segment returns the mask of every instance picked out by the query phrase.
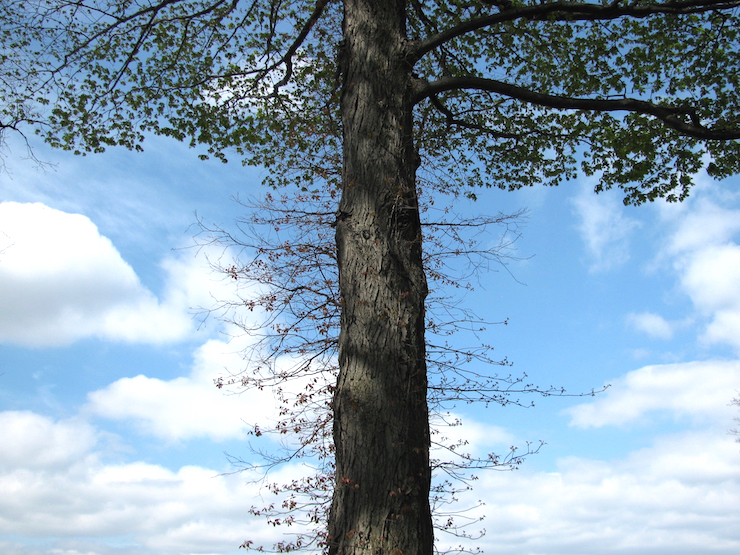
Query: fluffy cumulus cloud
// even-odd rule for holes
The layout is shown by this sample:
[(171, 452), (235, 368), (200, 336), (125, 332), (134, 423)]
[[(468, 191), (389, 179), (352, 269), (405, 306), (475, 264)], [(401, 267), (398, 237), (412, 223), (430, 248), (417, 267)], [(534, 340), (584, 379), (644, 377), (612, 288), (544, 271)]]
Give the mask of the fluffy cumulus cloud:
[[(264, 527), (262, 519), (248, 517), (249, 508), (264, 502), (273, 496), (242, 475), (221, 475), (215, 470), (187, 465), (175, 470), (144, 462), (106, 463), (86, 424), (64, 421), (54, 421), (33, 413), (0, 413), (1, 423), (18, 432), (27, 431), (32, 438), (3, 444), (0, 466), (0, 535), (6, 536), (0, 547), (3, 553), (25, 553), (100, 555), (115, 553), (120, 555), (153, 554), (157, 555), (235, 553), (241, 541), (252, 539), (256, 543), (272, 541), (276, 536)], [(286, 468), (276, 479), (281, 480), (301, 472), (300, 468)], [(50, 455), (40, 455), (49, 444), (54, 452)], [(83, 439), (75, 439), (74, 432), (80, 433)], [(20, 542), (17, 538), (29, 538), (30, 542)], [(37, 449), (28, 449), (35, 442)]]
[[(516, 555), (607, 554), (661, 555), (730, 554), (740, 552), (740, 520), (736, 509), (740, 504), (740, 456), (738, 444), (726, 433), (736, 413), (726, 405), (740, 382), (740, 361), (711, 361), (648, 367), (633, 371), (615, 381), (610, 392), (567, 411), (574, 425), (590, 429), (587, 433), (609, 434), (607, 427), (631, 422), (643, 425), (653, 410), (677, 419), (691, 418), (690, 429), (655, 436), (650, 445), (611, 460), (565, 457), (550, 471), (528, 471), (527, 465), (513, 473), (482, 473), (474, 491), (461, 495), (462, 505), (475, 506), (478, 499), (484, 499), (485, 505), (471, 511), (468, 516), (485, 518), (481, 524), (488, 533), (477, 545), (487, 552)], [(441, 541), (455, 545), (441, 536)]]
[(485, 499), (486, 505), (475, 511), (486, 518), (482, 523), (487, 532), (481, 543), (485, 551), (511, 555), (574, 554), (694, 555), (698, 553), (735, 554), (740, 550), (740, 528), (736, 508), (740, 502), (740, 468), (737, 464), (737, 446), (725, 433), (684, 433), (662, 438), (649, 447), (632, 453), (620, 460), (604, 461), (570, 458), (560, 460), (555, 472), (528, 472), (524, 469), (513, 473), (489, 473), (482, 475), (476, 487), (475, 498)]
[(607, 194), (595, 195), (589, 187), (583, 187), (579, 194), (572, 199), (574, 210), (580, 221), (578, 228), (590, 260), (590, 272), (607, 271), (626, 262), (629, 258), (629, 240), (635, 230), (640, 226), (639, 222), (626, 216), (622, 204), (617, 196)]
[[(740, 351), (740, 245), (730, 243), (721, 245), (711, 245), (688, 255), (681, 265), (682, 275), (681, 284), (699, 310), (710, 318), (703, 335), (703, 340), (711, 344), (720, 343), (730, 344)], [(740, 210), (736, 216), (740, 219)]]
[(663, 220), (671, 230), (660, 258), (669, 261), (678, 275), (679, 290), (690, 298), (698, 314), (705, 321), (699, 338), (706, 344), (711, 345), (721, 344), (728, 345), (740, 352), (740, 245), (736, 239), (740, 230), (740, 209), (735, 209), (738, 199), (714, 199), (707, 195), (684, 209), (664, 210)]
[(700, 361), (694, 362), (645, 367), (628, 373), (612, 382), (612, 387), (593, 402), (578, 405), (565, 411), (571, 418), (571, 425), (583, 428), (623, 425), (637, 421), (649, 413), (661, 412), (680, 417), (690, 417), (696, 419), (713, 419), (731, 422), (727, 405), (733, 392), (740, 383), (740, 361)]
[(209, 340), (195, 352), (193, 370), (189, 376), (166, 380), (139, 375), (132, 378), (122, 378), (102, 389), (89, 393), (86, 412), (109, 419), (133, 422), (142, 433), (155, 436), (169, 442), (205, 437), (218, 441), (230, 439), (243, 439), (256, 423), (265, 428), (277, 419), (276, 400), (270, 390), (261, 391), (253, 389), (240, 394), (231, 394), (225, 389), (217, 389), (214, 384), (214, 378), (228, 371), (237, 371), (245, 365), (240, 352), (245, 346), (238, 341), (228, 343), (218, 340)]
[(97, 443), (97, 434), (91, 426), (82, 420), (70, 420), (55, 422), (29, 411), (8, 411), (0, 413), (0, 428), (3, 438), (0, 453), (0, 468), (6, 469), (19, 468), (33, 469), (66, 468), (86, 455), (89, 450)]
[(729, 243), (740, 230), (740, 222), (737, 211), (731, 207), (737, 204), (737, 199), (727, 198), (714, 198), (712, 194), (722, 192), (718, 186), (706, 185), (697, 191), (698, 199), (694, 202), (689, 201), (684, 205), (663, 205), (659, 206), (664, 223), (674, 224), (666, 248), (667, 252), (674, 255), (689, 252), (695, 252), (712, 245)]
[[(0, 244), (0, 342), (40, 347), (66, 345), (87, 336), (128, 342), (161, 343), (180, 340), (192, 333), (195, 326), (189, 308), (195, 306), (209, 306), (213, 302), (203, 292), (214, 286), (202, 261), (184, 257), (168, 259), (162, 265), (167, 276), (166, 293), (161, 301), (143, 285), (131, 266), (124, 260), (109, 239), (101, 235), (93, 222), (83, 215), (66, 213), (38, 203), (30, 204), (0, 202), (0, 219), (3, 235)], [(199, 289), (193, 285), (196, 281), (203, 285)]]

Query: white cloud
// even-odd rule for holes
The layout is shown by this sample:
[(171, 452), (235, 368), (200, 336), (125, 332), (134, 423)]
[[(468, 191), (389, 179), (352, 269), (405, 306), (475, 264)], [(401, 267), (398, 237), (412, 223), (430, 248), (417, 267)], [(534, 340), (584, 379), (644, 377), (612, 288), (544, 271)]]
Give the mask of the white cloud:
[(628, 373), (625, 377), (613, 381), (611, 388), (591, 402), (577, 405), (563, 411), (571, 416), (571, 425), (583, 428), (622, 425), (635, 421), (648, 413), (658, 411), (668, 411), (677, 416), (688, 416), (694, 418), (725, 418), (729, 425), (731, 421), (727, 406), (733, 392), (740, 383), (740, 361), (705, 361), (644, 367)]
[(275, 415), (275, 402), (271, 391), (250, 390), (240, 395), (228, 394), (226, 390), (216, 389), (213, 380), (227, 371), (236, 372), (244, 366), (238, 341), (231, 344), (218, 340), (210, 340), (195, 352), (193, 369), (189, 377), (180, 377), (167, 381), (141, 375), (131, 378), (121, 378), (103, 389), (89, 393), (86, 410), (96, 415), (115, 420), (131, 420), (136, 423), (142, 432), (169, 441), (185, 440), (198, 437), (208, 437), (215, 441), (230, 439), (244, 439), (254, 423), (265, 424), (265, 419)]
[[(210, 340), (196, 350), (192, 370), (189, 376), (166, 380), (139, 375), (132, 378), (122, 378), (102, 389), (89, 393), (84, 413), (121, 421), (132, 421), (142, 434), (155, 436), (169, 442), (173, 442), (195, 438), (209, 438), (214, 441), (246, 439), (256, 424), (263, 430), (270, 430), (280, 418), (279, 411), (284, 407), (273, 388), (258, 389), (254, 387), (240, 392), (228, 387), (219, 390), (214, 384), (214, 378), (236, 375), (245, 367), (244, 352), (249, 349), (249, 337), (233, 339), (230, 343), (219, 340)], [(287, 400), (295, 399), (298, 392), (302, 392), (311, 378), (298, 377), (280, 385)], [(280, 368), (297, 367), (296, 361), (282, 357), (277, 362)]]
[(689, 202), (680, 206), (678, 212), (666, 211), (662, 212), (665, 223), (674, 225), (675, 227), (666, 246), (666, 250), (674, 255), (690, 252), (699, 251), (709, 246), (728, 243), (740, 230), (740, 211), (721, 206), (706, 198), (700, 198), (693, 203)]
[(488, 530), (480, 545), (487, 552), (522, 555), (601, 554), (629, 553), (636, 555), (694, 555), (698, 553), (734, 554), (740, 551), (740, 522), (736, 508), (740, 503), (740, 468), (737, 464), (737, 446), (725, 434), (702, 431), (663, 437), (651, 447), (633, 452), (623, 459), (610, 462), (577, 458), (559, 460), (558, 472), (529, 472), (526, 468), (512, 473), (488, 473), (481, 475), (474, 492), (462, 498), (470, 503), (479, 498), (486, 500), (486, 505), (476, 511), (486, 517), (482, 525)]
[(732, 243), (719, 246), (708, 246), (692, 255), (683, 269), (682, 285), (691, 298), (695, 305), (703, 311), (709, 313), (729, 308), (734, 309), (740, 309), (740, 246)]
[(432, 457), (448, 460), (453, 458), (444, 446), (459, 445), (455, 452), (481, 457), (494, 452), (499, 455), (507, 455), (509, 447), (516, 443), (516, 437), (502, 427), (481, 422), (469, 416), (465, 416), (455, 413), (446, 413), (442, 415), (432, 415), (430, 419), (431, 439), (436, 444), (432, 446)]
[[(63, 454), (65, 444), (60, 438), (68, 437), (71, 427), (85, 430), (85, 425), (58, 422), (30, 413), (0, 413), (0, 421), (14, 429), (30, 429), (39, 446), (50, 444), (55, 446), (56, 458), (65, 462), (59, 466), (49, 459), (33, 467), (16, 456), (3, 458), (7, 465), (0, 467), (0, 535), (30, 539), (40, 553), (49, 555), (63, 553), (115, 553), (200, 554), (236, 552), (239, 544), (246, 539), (271, 542), (279, 536), (265, 527), (263, 519), (247, 515), (249, 508), (272, 500), (274, 496), (262, 490), (258, 484), (250, 483), (246, 475), (219, 475), (215, 470), (187, 465), (174, 471), (158, 465), (137, 462), (107, 465), (89, 442), (82, 450), (78, 441), (71, 441)], [(286, 467), (275, 479), (287, 480), (304, 472), (300, 467)], [(85, 550), (62, 547), (75, 537), (88, 539), (79, 543), (88, 545)], [(6, 539), (5, 546), (7, 553), (15, 552), (18, 545)], [(40, 548), (37, 542), (45, 538), (48, 547)], [(33, 546), (16, 551), (31, 554)], [(123, 548), (114, 549), (126, 537)]]
[[(138, 252), (156, 256), (162, 245), (152, 238), (170, 237), (172, 242), (178, 242), (183, 230), (193, 223), (194, 208), (203, 213), (210, 213), (216, 202), (222, 200), (221, 194), (214, 194), (214, 182), (225, 198), (233, 192), (248, 187), (252, 170), (224, 165), (220, 163), (200, 161), (186, 145), (161, 137), (151, 136), (146, 139), (145, 152), (131, 152), (124, 149), (109, 149), (104, 156), (73, 156), (43, 144), (34, 145), (34, 150), (40, 159), (49, 163), (49, 167), (41, 170), (24, 157), (11, 156), (3, 160), (9, 164), (8, 173), (2, 174), (2, 200), (26, 203), (38, 202), (68, 213), (81, 213), (89, 217), (120, 248), (135, 248)], [(25, 144), (8, 137), (13, 151), (25, 152)], [(220, 201), (220, 216), (229, 209)]]
[(2, 431), (2, 449), (0, 449), (0, 469), (14, 468), (35, 469), (65, 468), (85, 455), (97, 442), (96, 433), (90, 425), (80, 420), (69, 420), (56, 422), (29, 411), (0, 411), (0, 431)]
[(727, 344), (731, 345), (740, 353), (740, 310), (737, 309), (716, 311), (712, 320), (707, 326), (704, 334), (700, 337), (705, 342), (711, 344)]
[(626, 262), (629, 258), (629, 239), (634, 230), (640, 226), (640, 222), (625, 215), (625, 208), (617, 196), (606, 194), (596, 195), (588, 187), (584, 187), (572, 200), (575, 210), (581, 221), (578, 229), (591, 261), (590, 272), (607, 271)]
[(0, 220), (5, 239), (0, 257), (0, 342), (39, 347), (65, 345), (86, 337), (92, 337), (129, 342), (160, 343), (186, 339), (195, 329), (190, 307), (212, 305), (212, 300), (203, 293), (219, 286), (209, 274), (203, 260), (185, 254), (179, 258), (169, 258), (162, 263), (167, 276), (165, 297), (161, 302), (143, 285), (130, 265), (126, 263), (109, 239), (100, 235), (96, 226), (85, 216), (58, 211), (38, 203), (24, 204), (6, 202), (0, 204)]
[(740, 243), (737, 238), (740, 233), (740, 196), (710, 180), (701, 180), (701, 185), (695, 189), (693, 197), (681, 204), (655, 203), (658, 222), (666, 232), (660, 247), (649, 267), (654, 274), (662, 273), (665, 280), (665, 268), (670, 268), (675, 279), (675, 287), (665, 299), (670, 304), (680, 295), (685, 295), (692, 303), (694, 312), (684, 319), (669, 321), (656, 314), (648, 312), (627, 315), (627, 321), (638, 330), (656, 338), (671, 339), (679, 327), (697, 326), (699, 342), (705, 346), (728, 345), (740, 353)]
[(723, 207), (710, 198), (714, 189), (707, 187), (704, 192), (707, 196), (700, 198), (678, 210), (662, 210), (663, 222), (670, 230), (658, 259), (664, 261), (669, 261), (678, 275), (678, 289), (689, 297), (699, 315), (705, 320), (704, 328), (699, 338), (703, 342), (710, 345), (723, 344), (732, 346), (740, 353), (740, 246), (735, 238), (740, 231), (740, 210), (731, 208), (737, 203), (737, 199), (726, 201)]
[(678, 264), (682, 273), (681, 285), (699, 311), (711, 319), (701, 339), (711, 344), (723, 343), (728, 344), (740, 351), (740, 246), (732, 243), (715, 246), (710, 245), (687, 256)]
[(640, 314), (632, 313), (628, 314), (627, 318), (627, 322), (637, 330), (644, 333), (653, 338), (666, 339), (671, 339), (674, 332), (674, 326), (659, 315), (648, 312), (638, 313)]

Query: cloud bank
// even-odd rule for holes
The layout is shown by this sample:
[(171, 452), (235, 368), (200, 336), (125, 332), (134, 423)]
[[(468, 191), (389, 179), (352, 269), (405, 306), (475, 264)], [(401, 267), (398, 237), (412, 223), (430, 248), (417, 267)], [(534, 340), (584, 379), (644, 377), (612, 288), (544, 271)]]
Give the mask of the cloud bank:
[(0, 343), (37, 347), (65, 346), (87, 337), (134, 343), (161, 344), (184, 340), (191, 336), (196, 326), (188, 308), (213, 304), (202, 284), (209, 270), (201, 260), (184, 256), (164, 260), (163, 270), (166, 275), (166, 294), (161, 301), (143, 285), (133, 269), (122, 257), (110, 240), (100, 234), (96, 226), (85, 216), (56, 210), (39, 203), (27, 204), (4, 202), (0, 204), (0, 220), (3, 234), (0, 243)]
[[(123, 543), (115, 552), (120, 554), (155, 553), (163, 555), (188, 553), (201, 554), (234, 552), (244, 539), (269, 540), (271, 535), (261, 520), (247, 517), (249, 508), (267, 494), (257, 484), (249, 483), (244, 475), (220, 475), (216, 470), (187, 465), (174, 471), (158, 465), (141, 462), (119, 463), (106, 462), (98, 444), (92, 440), (89, 425), (79, 422), (58, 421), (25, 412), (0, 412), (0, 423), (19, 433), (30, 434), (24, 441), (4, 443), (0, 463), (0, 534), (31, 538), (37, 542), (50, 540), (53, 545), (37, 551), (48, 555), (61, 553), (57, 545), (66, 545), (70, 553), (104, 554)], [(6, 539), (1, 545), (4, 553), (20, 552), (28, 554), (32, 546), (22, 546)], [(47, 445), (53, 446), (52, 455), (29, 456), (29, 453), (43, 453)], [(83, 438), (72, 441), (61, 441), (71, 437)]]
[[(640, 423), (655, 409), (677, 418), (691, 417), (697, 428), (657, 437), (650, 445), (613, 460), (566, 457), (551, 471), (530, 471), (526, 464), (518, 472), (483, 472), (472, 491), (460, 493), (460, 508), (486, 502), (466, 515), (481, 518), (487, 534), (475, 544), (487, 552), (517, 555), (614, 555), (619, 554), (656, 555), (735, 554), (740, 548), (740, 532), (736, 509), (740, 504), (740, 452), (722, 424), (730, 425), (732, 413), (726, 407), (728, 385), (740, 378), (740, 363), (714, 362), (640, 368), (615, 381), (614, 393), (574, 408), (570, 414), (575, 425), (587, 424), (591, 429), (628, 422)], [(100, 441), (100, 432), (82, 418), (56, 420), (26, 411), (0, 412), (0, 426), (14, 438), (0, 454), (0, 535), (7, 537), (0, 547), (6, 553), (111, 555), (232, 554), (245, 538), (270, 545), (291, 530), (267, 527), (262, 519), (248, 516), (249, 509), (278, 499), (243, 475), (220, 475), (218, 470), (191, 465), (173, 469), (140, 461), (122, 462), (115, 460)], [(194, 421), (203, 416), (196, 408), (194, 418), (184, 418), (191, 431), (172, 430), (171, 406), (165, 400), (161, 411), (114, 408), (121, 419), (143, 420), (162, 437), (196, 437)], [(510, 432), (469, 419), (467, 438), (472, 452), (513, 440)], [(288, 465), (270, 477), (284, 483), (310, 470), (302, 465)], [(91, 394), (92, 403), (121, 392), (113, 387)], [(216, 345), (211, 344), (200, 356), (223, 360)], [(438, 547), (460, 543), (443, 535), (438, 536)], [(183, 385), (175, 380), (162, 383), (176, 394)], [(36, 544), (26, 547), (11, 538), (33, 538)]]
[(88, 402), (84, 412), (114, 420), (132, 422), (142, 434), (156, 437), (168, 442), (174, 442), (198, 438), (208, 438), (217, 442), (233, 439), (243, 440), (256, 423), (265, 429), (278, 418), (277, 405), (271, 391), (250, 390), (240, 394), (231, 394), (214, 386), (214, 379), (227, 371), (236, 372), (244, 366), (238, 340), (230, 344), (219, 340), (210, 340), (195, 351), (193, 369), (189, 376), (166, 380), (139, 375), (131, 378), (121, 378), (105, 388), (88, 393)]
[(740, 381), (740, 361), (697, 361), (685, 363), (645, 367), (629, 372), (625, 376), (612, 381), (612, 387), (591, 402), (577, 405), (563, 411), (571, 417), (570, 425), (582, 428), (598, 428), (611, 425), (621, 426), (638, 421), (650, 413), (664, 412), (676, 417), (723, 419), (731, 423), (727, 405)]

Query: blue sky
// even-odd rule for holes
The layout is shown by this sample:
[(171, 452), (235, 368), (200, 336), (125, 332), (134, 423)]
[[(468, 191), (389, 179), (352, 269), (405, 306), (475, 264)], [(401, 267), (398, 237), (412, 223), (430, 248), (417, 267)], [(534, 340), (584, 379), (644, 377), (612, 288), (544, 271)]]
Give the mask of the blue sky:
[[(192, 311), (233, 293), (233, 283), (209, 273), (204, 252), (191, 249), (196, 211), (205, 221), (228, 227), (243, 211), (229, 197), (261, 194), (259, 170), (197, 160), (194, 152), (172, 142), (153, 138), (142, 155), (117, 150), (82, 158), (37, 146), (36, 155), (54, 166), (39, 171), (18, 143), (11, 142), (0, 179), (0, 552), (10, 555), (228, 554), (247, 538), (268, 543), (282, 532), (247, 514), (248, 508), (271, 496), (243, 475), (219, 475), (230, 468), (223, 452), (247, 456), (247, 423), (269, 421), (275, 403), (269, 392), (226, 396), (212, 385), (223, 369), (241, 369), (240, 352), (249, 338), (227, 340), (228, 328), (211, 319), (202, 324)], [(727, 554), (740, 552), (740, 447), (728, 433), (738, 412), (728, 405), (740, 388), (740, 179), (714, 182), (701, 175), (690, 199), (682, 205), (623, 206), (617, 191), (595, 196), (589, 179), (517, 192), (480, 191), (478, 202), (458, 201), (463, 214), (530, 211), (509, 271), (489, 272), (463, 301), (489, 320), (509, 319), (509, 326), (492, 326), (481, 337), (538, 385), (563, 387), (573, 393), (612, 384), (598, 397), (534, 398), (535, 408), (455, 406), (472, 451), (482, 453), (541, 440), (548, 444), (517, 471), (482, 474), (467, 502), (485, 501), (477, 511), (488, 534), (478, 544), (489, 554)], [(276, 480), (293, 478), (304, 470), (294, 465), (280, 470)]]

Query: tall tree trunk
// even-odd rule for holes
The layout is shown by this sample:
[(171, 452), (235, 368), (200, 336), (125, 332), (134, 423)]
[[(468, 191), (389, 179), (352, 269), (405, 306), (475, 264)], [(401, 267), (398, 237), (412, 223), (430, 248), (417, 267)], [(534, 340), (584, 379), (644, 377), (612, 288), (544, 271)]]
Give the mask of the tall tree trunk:
[(398, 0), (345, 0), (344, 41), (341, 63), (344, 79), (341, 109), (344, 135), (343, 191), (336, 226), (342, 309), (339, 354), (340, 372), (334, 402), (334, 438), (336, 449), (336, 484), (329, 522), (330, 555), (387, 554), (432, 555), (433, 533), (429, 501), (430, 476), (429, 457), (429, 433), (424, 331), (424, 302), (428, 291), (422, 265), (421, 229), (414, 177), (418, 161), (412, 137), (411, 69), (402, 59), (406, 41), (404, 1)]

